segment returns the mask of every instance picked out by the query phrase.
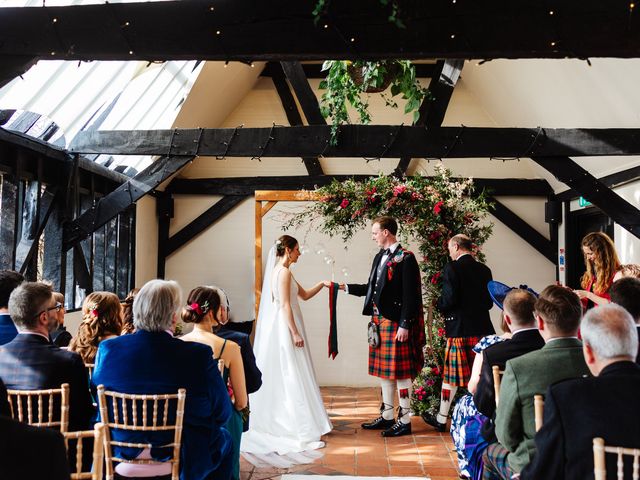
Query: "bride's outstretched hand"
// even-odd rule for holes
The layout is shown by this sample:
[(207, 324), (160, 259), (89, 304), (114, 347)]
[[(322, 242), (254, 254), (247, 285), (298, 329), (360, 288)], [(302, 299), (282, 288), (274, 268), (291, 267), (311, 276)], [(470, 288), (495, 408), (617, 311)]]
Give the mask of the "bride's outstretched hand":
[(297, 333), (293, 334), (293, 342), (296, 347), (304, 347), (304, 341), (302, 337)]
[(323, 286), (327, 288), (329, 288), (331, 286), (332, 282), (327, 280), (323, 280), (325, 281), (322, 281)]

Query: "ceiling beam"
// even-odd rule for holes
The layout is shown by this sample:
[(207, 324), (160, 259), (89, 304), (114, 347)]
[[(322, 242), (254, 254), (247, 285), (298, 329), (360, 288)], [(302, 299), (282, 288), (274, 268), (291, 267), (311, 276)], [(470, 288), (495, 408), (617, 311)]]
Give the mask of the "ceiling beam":
[(367, 0), (331, 1), (324, 16), (316, 23), (312, 14), (317, 0), (281, 0), (275, 9), (272, 3), (243, 0), (224, 2), (174, 0), (165, 2), (112, 3), (55, 7), (13, 7), (0, 9), (0, 65), (11, 55), (68, 60), (219, 60), (223, 61), (361, 59), (506, 58), (538, 58), (637, 57), (640, 46), (640, 17), (629, 9), (629, 0), (567, 0), (552, 4), (522, 0), (496, 0), (429, 2), (422, 0), (402, 1), (401, 19), (407, 28), (399, 28), (388, 20), (391, 6)]
[[(632, 182), (640, 180), (640, 164), (639, 166), (633, 167), (611, 174), (598, 178), (598, 180), (608, 187), (612, 189)], [(561, 201), (569, 201), (578, 197), (581, 195), (571, 189), (558, 193), (556, 196), (556, 200)]]
[(535, 156), (531, 159), (553, 174), (557, 179), (570, 187), (577, 193), (599, 208), (614, 221), (640, 239), (640, 210), (625, 200), (603, 183), (571, 159), (566, 157), (560, 158), (539, 157)]
[(16, 55), (18, 56), (7, 55), (2, 57), (4, 59), (0, 63), (0, 89), (15, 78), (23, 74), (33, 66), (39, 58), (31, 56), (24, 56)]
[(640, 155), (640, 129), (561, 129), (525, 128), (444, 127), (428, 131), (423, 127), (413, 126), (352, 125), (340, 126), (337, 146), (330, 146), (330, 126), (312, 125), (293, 127), (200, 129), (79, 132), (69, 149), (72, 153), (95, 153), (133, 155), (162, 155), (169, 151), (176, 155), (193, 155), (227, 157), (337, 157), (398, 158), (406, 156), (414, 158), (466, 158), (487, 157), (510, 158), (581, 156), (611, 156)]
[[(320, 175), (316, 176), (291, 176), (202, 178), (198, 179), (176, 178), (167, 186), (166, 192), (173, 194), (231, 195), (253, 195), (256, 190), (310, 190), (330, 184), (333, 180), (344, 181), (351, 179), (359, 181), (365, 181), (374, 177), (366, 175)], [(478, 190), (486, 190), (493, 195), (504, 196), (547, 196), (553, 192), (547, 181), (543, 179), (491, 178), (474, 178), (474, 184)]]
[[(322, 63), (305, 63), (300, 65), (307, 79), (325, 79), (327, 75), (328, 71), (322, 71)], [(416, 78), (432, 78), (435, 74), (439, 75), (436, 63), (414, 63), (413, 65), (416, 70)], [(263, 77), (273, 77), (278, 74), (278, 70), (281, 68), (278, 62), (267, 62), (260, 75)]]

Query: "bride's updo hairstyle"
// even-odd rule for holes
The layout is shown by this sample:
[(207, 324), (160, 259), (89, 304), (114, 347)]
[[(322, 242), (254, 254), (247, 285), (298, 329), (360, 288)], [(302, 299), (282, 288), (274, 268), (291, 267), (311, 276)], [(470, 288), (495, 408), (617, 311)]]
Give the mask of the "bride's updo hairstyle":
[(287, 235), (282, 235), (276, 242), (276, 257), (280, 257), (284, 256), (286, 252), (286, 248), (292, 250), (298, 245), (298, 241), (294, 237)]
[(212, 288), (204, 286), (198, 286), (189, 293), (186, 306), (182, 308), (181, 317), (182, 321), (186, 323), (200, 323), (210, 310), (212, 311), (214, 320), (218, 321), (217, 315), (221, 302), (220, 297), (216, 290)]

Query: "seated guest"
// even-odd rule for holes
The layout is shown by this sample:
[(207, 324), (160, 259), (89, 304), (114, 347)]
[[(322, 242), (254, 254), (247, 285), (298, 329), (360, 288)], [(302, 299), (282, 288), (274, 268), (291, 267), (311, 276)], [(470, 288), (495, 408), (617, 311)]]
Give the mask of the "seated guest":
[(31, 426), (0, 415), (0, 479), (26, 479), (69, 480), (70, 476), (64, 440), (61, 433), (51, 429)]
[(197, 287), (188, 294), (187, 306), (183, 308), (181, 317), (184, 323), (195, 323), (193, 331), (181, 337), (182, 341), (203, 343), (210, 346), (213, 351), (213, 357), (216, 362), (223, 359), (224, 363), (223, 379), (229, 384), (233, 393), (233, 404), (236, 410), (229, 420), (225, 425), (233, 440), (234, 451), (233, 458), (233, 479), (239, 480), (239, 461), (240, 443), (243, 427), (241, 411), (247, 407), (248, 397), (245, 381), (242, 357), (240, 351), (240, 347), (232, 341), (219, 337), (211, 331), (218, 326), (218, 320), (221, 316), (223, 308), (217, 291), (209, 287)]
[[(230, 479), (231, 475), (231, 463), (232, 445), (230, 435), (223, 427), (231, 415), (231, 405), (226, 387), (214, 361), (212, 349), (208, 346), (192, 342), (184, 342), (171, 336), (181, 307), (181, 293), (178, 284), (172, 281), (152, 280), (142, 287), (133, 303), (135, 333), (105, 340), (99, 345), (92, 382), (93, 387), (103, 384), (106, 390), (128, 393), (150, 394), (173, 393), (184, 387), (187, 392), (182, 439), (180, 474), (181, 480)], [(170, 477), (170, 464), (136, 465), (121, 463), (115, 469), (123, 477)], [(173, 438), (172, 432), (114, 432), (113, 437), (120, 441), (151, 443), (155, 445), (170, 443)], [(116, 454), (129, 460), (144, 455), (160, 462), (171, 453), (165, 449), (154, 448), (150, 451), (133, 448), (116, 448)]]
[(18, 332), (14, 323), (13, 323), (9, 314), (8, 307), (9, 298), (12, 291), (24, 281), (24, 277), (19, 273), (11, 270), (0, 270), (0, 345), (8, 343), (16, 336)]
[(4, 415), (5, 416), (11, 416), (11, 412), (8, 401), (8, 396), (7, 392), (6, 387), (0, 379), (0, 416)]
[(84, 300), (82, 309), (83, 319), (79, 326), (77, 335), (70, 343), (69, 350), (79, 353), (83, 359), (84, 363), (90, 364), (94, 363), (98, 347), (101, 341), (118, 336), (122, 329), (122, 307), (119, 299), (115, 294), (103, 291), (90, 293)]
[(544, 347), (507, 361), (500, 391), (500, 401), (496, 413), (496, 435), (499, 443), (490, 444), (484, 456), (484, 479), (509, 479), (520, 472), (531, 460), (535, 451), (534, 437), (535, 433), (534, 394), (544, 394), (549, 385), (561, 380), (580, 377), (589, 373), (582, 354), (582, 343), (577, 337), (582, 311), (580, 299), (574, 292), (561, 286), (551, 285), (544, 289), (535, 303), (535, 316), (540, 333), (545, 341)]
[(50, 331), (51, 342), (60, 347), (68, 347), (73, 336), (68, 332), (64, 326), (64, 319), (66, 312), (64, 305), (64, 296), (58, 292), (53, 292), (53, 296), (57, 306), (60, 305), (60, 309), (56, 311), (56, 323), (51, 326), (54, 329)]
[[(593, 477), (593, 437), (603, 437), (606, 444), (631, 448), (640, 448), (640, 414), (636, 408), (640, 390), (640, 368), (634, 361), (638, 347), (638, 340), (635, 334), (635, 322), (624, 309), (616, 305), (607, 305), (590, 310), (584, 317), (581, 327), (584, 358), (594, 378), (565, 380), (550, 386), (545, 397), (544, 425), (534, 438), (537, 452), (533, 460), (521, 473), (521, 479), (580, 480)], [(607, 478), (616, 478), (616, 455), (607, 455)], [(631, 468), (628, 464), (625, 478), (631, 478)]]
[[(621, 306), (632, 316), (637, 326), (637, 332), (640, 336), (640, 278), (625, 277), (615, 282), (612, 286), (610, 292), (612, 302)], [(636, 357), (636, 362), (640, 364), (640, 348)]]
[[(219, 337), (232, 341), (238, 344), (240, 348), (244, 370), (247, 393), (250, 394), (255, 392), (262, 386), (262, 374), (257, 366), (253, 349), (248, 334), (226, 328), (229, 324), (230, 310), (230, 305), (227, 294), (220, 288), (213, 286), (211, 288), (215, 289), (220, 297), (222, 308), (220, 316), (218, 320), (219, 326), (215, 333)], [(247, 430), (248, 425), (246, 423), (244, 431)]]
[(531, 291), (524, 289), (514, 289), (508, 292), (504, 300), (504, 319), (512, 333), (511, 341), (493, 345), (482, 352), (483, 359), (480, 379), (473, 398), (477, 409), (488, 418), (493, 418), (495, 411), (495, 394), (492, 367), (497, 366), (503, 371), (507, 361), (533, 351), (541, 349), (544, 345), (544, 341), (538, 330), (536, 321), (533, 315), (536, 297)]
[(94, 410), (88, 389), (88, 378), (82, 359), (78, 354), (61, 349), (49, 341), (49, 326), (54, 320), (57, 308), (50, 286), (40, 282), (24, 282), (12, 292), (9, 301), (9, 313), (19, 332), (15, 338), (0, 349), (0, 378), (8, 389), (28, 390), (58, 388), (64, 383), (68, 383), (70, 387), (69, 410), (69, 430), (88, 430)]
[(135, 297), (139, 291), (139, 288), (133, 288), (129, 293), (126, 298), (122, 302), (122, 328), (121, 335), (134, 333), (135, 329), (133, 323), (133, 313), (132, 308), (133, 302)]

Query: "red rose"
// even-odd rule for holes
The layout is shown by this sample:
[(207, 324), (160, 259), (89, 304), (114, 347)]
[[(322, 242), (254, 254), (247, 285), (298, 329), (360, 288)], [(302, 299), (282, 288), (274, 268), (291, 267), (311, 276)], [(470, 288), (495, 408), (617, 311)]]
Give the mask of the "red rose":
[(431, 372), (432, 374), (437, 376), (440, 375), (440, 372), (438, 367), (433, 367), (431, 370)]
[(440, 277), (442, 273), (443, 272), (438, 272), (432, 276), (431, 280), (430, 280), (432, 284), (437, 284)]
[(434, 205), (433, 212), (436, 214), (440, 214), (442, 207), (444, 204), (444, 202), (443, 201), (439, 201)]
[(350, 202), (345, 197), (340, 204), (340, 208), (344, 209), (345, 208), (349, 205)]
[(445, 329), (443, 328), (438, 328), (437, 334), (439, 337), (443, 337), (445, 334)]
[(442, 234), (440, 231), (436, 231), (431, 234), (430, 234), (428, 238), (433, 241), (436, 240), (442, 236)]
[(400, 186), (395, 186), (393, 189), (393, 195), (396, 197), (400, 195), (406, 191), (407, 187), (404, 185), (398, 185)]

